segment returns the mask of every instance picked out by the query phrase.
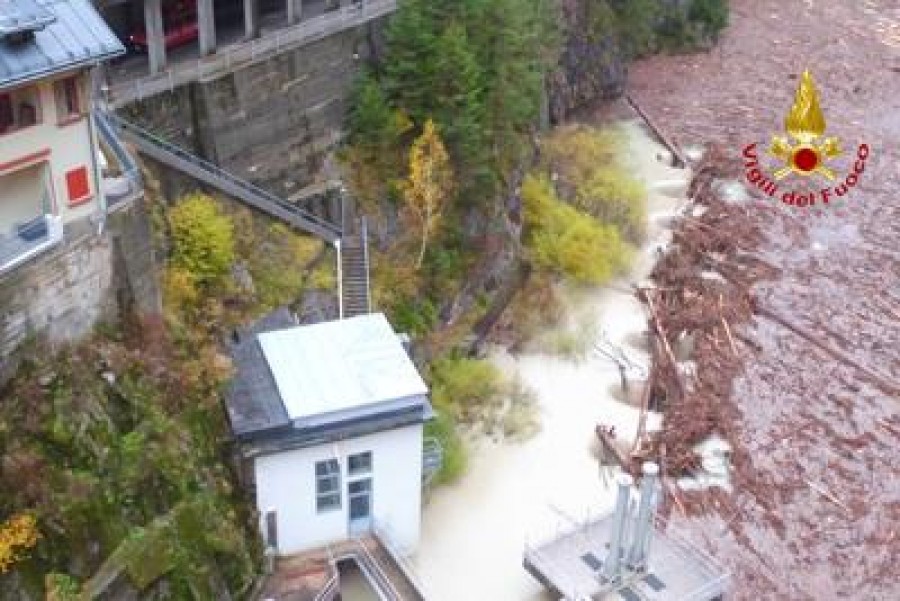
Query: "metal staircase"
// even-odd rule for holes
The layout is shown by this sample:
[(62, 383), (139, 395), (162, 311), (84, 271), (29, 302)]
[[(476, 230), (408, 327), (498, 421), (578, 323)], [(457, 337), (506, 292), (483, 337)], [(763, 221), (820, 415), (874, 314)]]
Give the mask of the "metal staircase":
[(367, 231), (366, 221), (364, 217), (360, 219), (359, 231), (354, 233), (348, 232), (341, 241), (341, 267), (343, 318), (366, 314), (371, 311), (371, 299), (369, 275), (369, 265)]
[(318, 237), (332, 244), (341, 237), (341, 226), (328, 221), (297, 205), (286, 201), (274, 194), (228, 172), (212, 163), (168, 142), (146, 130), (113, 114), (106, 114), (107, 119), (119, 131), (123, 138), (132, 144), (140, 152), (162, 163), (178, 170), (250, 206), (303, 231)]

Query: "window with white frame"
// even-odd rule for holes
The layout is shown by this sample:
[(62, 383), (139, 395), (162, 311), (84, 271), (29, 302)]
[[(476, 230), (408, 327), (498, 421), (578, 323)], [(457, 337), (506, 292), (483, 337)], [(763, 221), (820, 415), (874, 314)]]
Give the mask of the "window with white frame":
[(368, 451), (348, 456), (348, 475), (351, 476), (361, 475), (371, 473), (372, 469), (372, 451)]
[(337, 459), (330, 459), (325, 461), (316, 462), (315, 467), (316, 489), (316, 506), (317, 512), (322, 512), (339, 509), (341, 505), (340, 465)]

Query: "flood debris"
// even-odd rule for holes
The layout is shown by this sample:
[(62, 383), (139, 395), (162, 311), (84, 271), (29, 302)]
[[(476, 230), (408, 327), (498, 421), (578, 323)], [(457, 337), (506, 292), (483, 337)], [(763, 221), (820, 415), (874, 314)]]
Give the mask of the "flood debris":
[[(639, 288), (637, 294), (646, 307), (653, 340), (650, 351), (654, 368), (647, 382), (650, 398), (647, 402), (664, 413), (663, 429), (657, 433), (641, 432), (628, 466), (634, 469), (646, 458), (659, 456), (661, 444), (666, 448), (666, 460), (662, 464), (663, 472), (676, 478), (700, 467), (700, 458), (694, 448), (715, 433), (728, 437), (729, 411), (727, 402), (732, 378), (740, 371), (742, 361), (733, 328), (751, 319), (755, 308), (750, 289), (755, 282), (777, 275), (777, 270), (749, 250), (759, 243), (760, 231), (746, 211), (722, 199), (717, 176), (726, 174), (726, 166), (720, 153), (710, 152), (698, 163), (689, 192), (695, 205), (703, 208), (683, 217), (674, 232), (672, 241), (652, 272), (652, 285)], [(690, 340), (690, 357), (684, 357), (683, 340)]]

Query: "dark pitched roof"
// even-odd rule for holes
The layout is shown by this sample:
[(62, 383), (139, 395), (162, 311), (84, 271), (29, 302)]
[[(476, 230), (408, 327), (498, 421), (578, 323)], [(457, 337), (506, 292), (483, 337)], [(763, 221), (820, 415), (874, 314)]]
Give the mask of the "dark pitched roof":
[(281, 426), (289, 426), (290, 421), (271, 372), (268, 366), (257, 338), (258, 333), (289, 327), (296, 324), (288, 310), (282, 308), (268, 314), (240, 335), (231, 348), (235, 371), (226, 399), (226, 404), (233, 433), (239, 437), (248, 433), (263, 430), (267, 430)]
[(88, 0), (0, 0), (0, 87), (9, 87), (48, 76), (54, 73), (96, 63), (124, 53), (125, 49)]

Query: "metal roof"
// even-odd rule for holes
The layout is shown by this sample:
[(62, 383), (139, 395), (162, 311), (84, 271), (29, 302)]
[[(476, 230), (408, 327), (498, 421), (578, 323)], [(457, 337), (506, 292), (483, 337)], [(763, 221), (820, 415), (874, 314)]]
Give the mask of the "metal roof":
[[(93, 64), (123, 54), (125, 49), (88, 0), (0, 0), (0, 88), (14, 86), (74, 68)], [(20, 33), (34, 31), (22, 39), (18, 39)]]
[(399, 338), (382, 314), (365, 315), (344, 320), (298, 326), (287, 310), (279, 310), (244, 331), (231, 347), (236, 372), (225, 399), (233, 434), (241, 440), (271, 439), (276, 447), (351, 436), (396, 426), (400, 423), (422, 422), (432, 418), (434, 414), (427, 397), (428, 390), (405, 351)]
[(259, 341), (290, 419), (297, 420), (327, 413), (347, 410), (382, 402), (427, 395), (427, 387), (383, 314), (367, 314), (346, 319), (264, 333), (259, 336)]

